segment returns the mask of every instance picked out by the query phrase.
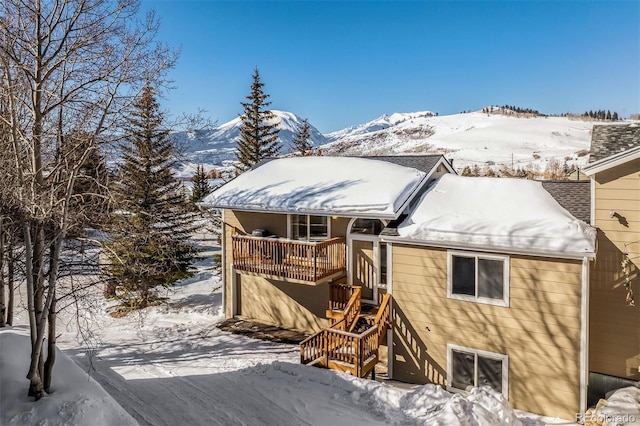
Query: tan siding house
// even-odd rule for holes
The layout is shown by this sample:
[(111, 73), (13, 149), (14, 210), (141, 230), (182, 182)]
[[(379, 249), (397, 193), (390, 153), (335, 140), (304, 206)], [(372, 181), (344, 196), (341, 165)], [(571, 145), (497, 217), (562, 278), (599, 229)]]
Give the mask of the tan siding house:
[[(224, 309), (226, 318), (238, 315), (309, 332), (322, 330), (335, 321), (327, 307), (331, 305), (336, 279), (360, 291), (361, 303), (379, 303), (382, 295), (391, 294), (391, 331), (379, 359), (388, 357), (390, 377), (408, 383), (436, 383), (458, 393), (485, 384), (504, 394), (514, 408), (571, 420), (586, 409), (588, 367), (589, 341), (588, 318), (589, 273), (601, 274), (593, 263), (595, 231), (562, 207), (550, 192), (564, 193), (561, 187), (547, 188), (540, 183), (522, 180), (458, 177), (442, 158), (433, 158), (425, 172), (406, 171), (415, 165), (416, 158), (377, 157), (376, 163), (362, 163), (362, 167), (373, 166), (381, 179), (353, 200), (339, 202), (361, 178), (360, 174), (327, 183), (322, 178), (310, 179), (320, 161), (350, 164), (341, 159), (275, 160), (288, 165), (306, 162), (302, 179), (293, 172), (277, 180), (260, 166), (213, 193), (208, 203), (223, 210)], [(377, 190), (391, 181), (398, 190), (395, 199), (376, 204)], [(403, 169), (387, 169), (387, 175), (379, 171), (389, 159), (402, 163)], [(289, 185), (290, 190), (277, 192), (280, 185)], [(266, 235), (252, 236), (261, 229)], [(634, 219), (625, 211), (627, 221)]]
[[(595, 126), (592, 146), (592, 162), (583, 170), (591, 179), (593, 197), (592, 210), (592, 223), (598, 230), (598, 246), (597, 257), (591, 268), (590, 295), (590, 335), (589, 370), (594, 373), (636, 381), (640, 380), (640, 291), (638, 284), (640, 264), (640, 125)], [(625, 306), (626, 291), (624, 284), (626, 276), (622, 268), (622, 261), (628, 259), (628, 268), (631, 287), (635, 294), (635, 306)]]

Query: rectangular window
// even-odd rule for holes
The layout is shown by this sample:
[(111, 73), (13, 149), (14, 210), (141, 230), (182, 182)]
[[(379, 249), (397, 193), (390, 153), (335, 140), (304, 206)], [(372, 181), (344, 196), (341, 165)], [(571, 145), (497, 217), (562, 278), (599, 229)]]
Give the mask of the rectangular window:
[(379, 242), (379, 261), (380, 269), (379, 280), (379, 284), (383, 285), (387, 285), (387, 264), (388, 260), (387, 249), (387, 244), (383, 242)]
[(449, 251), (448, 256), (448, 297), (457, 299), (505, 306), (509, 305), (508, 291), (509, 287), (509, 256)]
[(328, 238), (328, 217), (324, 216), (308, 216), (309, 220), (309, 230), (308, 234), (310, 239), (324, 239)]
[(291, 239), (308, 240), (321, 240), (329, 238), (329, 230), (328, 217), (324, 216), (302, 215), (290, 215), (291, 231)]
[(292, 239), (307, 239), (308, 237), (307, 215), (291, 215), (292, 235)]
[(467, 391), (471, 387), (475, 387), (488, 386), (508, 397), (508, 356), (454, 345), (447, 345), (448, 358), (447, 369), (449, 389)]

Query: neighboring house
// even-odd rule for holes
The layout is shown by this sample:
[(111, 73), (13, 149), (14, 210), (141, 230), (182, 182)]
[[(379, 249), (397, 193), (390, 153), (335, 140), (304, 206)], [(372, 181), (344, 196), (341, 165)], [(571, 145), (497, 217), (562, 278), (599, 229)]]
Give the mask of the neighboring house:
[[(333, 308), (341, 290), (358, 288), (340, 302), (360, 293), (361, 302), (375, 305), (392, 294), (392, 330), (386, 339), (390, 377), (412, 383), (438, 383), (454, 391), (485, 384), (501, 391), (515, 408), (573, 420), (586, 409), (589, 366), (588, 290), (590, 262), (595, 256), (595, 230), (589, 226), (589, 185), (582, 182), (537, 182), (525, 180), (459, 177), (442, 156), (404, 156), (367, 158), (327, 157), (286, 158), (268, 161), (243, 174), (206, 197), (203, 204), (223, 208), (224, 306), (226, 318), (238, 315), (316, 333), (317, 340), (303, 343), (301, 362), (330, 366), (325, 347), (325, 361), (315, 360), (321, 345), (339, 345), (320, 333), (341, 323)], [(351, 326), (330, 333), (352, 338)], [(364, 346), (352, 347), (355, 353)]]
[[(591, 268), (589, 334), (589, 356), (590, 386), (593, 391), (592, 404), (605, 392), (624, 384), (640, 380), (640, 292), (638, 272), (640, 268), (640, 123), (629, 124), (595, 125), (593, 129), (590, 162), (582, 171), (590, 177), (592, 198), (591, 209), (591, 224), (597, 228), (597, 257)], [(628, 259), (628, 269), (631, 286), (635, 293), (635, 306), (627, 306), (625, 300), (627, 293), (624, 284), (626, 277), (621, 265), (624, 259)]]
[(567, 177), (568, 180), (576, 181), (589, 181), (589, 177), (581, 170), (580, 169), (576, 169), (576, 170), (570, 172)]

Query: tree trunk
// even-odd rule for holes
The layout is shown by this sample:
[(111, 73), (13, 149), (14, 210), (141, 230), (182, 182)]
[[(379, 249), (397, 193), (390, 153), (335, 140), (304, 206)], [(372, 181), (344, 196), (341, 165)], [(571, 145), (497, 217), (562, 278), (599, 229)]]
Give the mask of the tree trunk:
[(8, 256), (7, 275), (8, 297), (6, 323), (9, 325), (13, 325), (14, 305), (14, 264), (15, 260), (14, 257), (13, 238), (10, 236), (8, 246)]
[(33, 396), (37, 400), (43, 396), (43, 386), (38, 366), (42, 344), (36, 317), (35, 299), (34, 295), (36, 284), (34, 281), (33, 264), (31, 261), (33, 254), (33, 248), (31, 236), (32, 228), (28, 222), (22, 224), (23, 229), (26, 263), (26, 280), (27, 296), (28, 312), (30, 327), (31, 351), (29, 372), (26, 377), (30, 380), (28, 396)]
[(47, 302), (45, 305), (46, 312), (48, 312), (48, 334), (47, 359), (43, 366), (44, 390), (50, 394), (53, 374), (53, 369), (56, 358), (56, 286), (60, 262), (60, 254), (64, 238), (64, 232), (60, 232), (56, 238), (52, 234), (49, 257), (49, 272)]
[(44, 366), (44, 391), (51, 394), (51, 386), (53, 369), (56, 358), (56, 311), (55, 286), (53, 289), (53, 300), (49, 311), (48, 322), (48, 333), (47, 356)]
[(4, 327), (6, 324), (6, 304), (5, 289), (6, 285), (5, 276), (5, 243), (6, 239), (5, 236), (4, 217), (0, 217), (0, 327)]

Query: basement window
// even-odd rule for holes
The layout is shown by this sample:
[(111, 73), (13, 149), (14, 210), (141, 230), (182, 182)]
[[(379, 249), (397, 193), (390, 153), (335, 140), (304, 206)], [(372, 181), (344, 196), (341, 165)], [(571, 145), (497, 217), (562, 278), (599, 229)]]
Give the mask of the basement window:
[(448, 388), (453, 391), (468, 391), (473, 387), (488, 386), (508, 397), (508, 356), (501, 354), (483, 351), (471, 348), (454, 345), (447, 345), (447, 377)]

